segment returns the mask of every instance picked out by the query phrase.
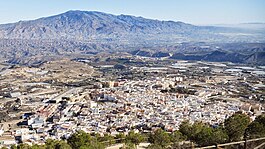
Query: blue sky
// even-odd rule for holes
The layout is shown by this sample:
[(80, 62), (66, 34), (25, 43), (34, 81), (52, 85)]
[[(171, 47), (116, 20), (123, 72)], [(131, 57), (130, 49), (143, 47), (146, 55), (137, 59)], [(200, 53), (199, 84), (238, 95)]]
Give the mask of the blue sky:
[(194, 24), (231, 24), (255, 22), (265, 22), (265, 0), (0, 0), (0, 24), (12, 22), (16, 22), (20, 20), (29, 20), (61, 13), (71, 10), (77, 10), (98, 11), (115, 14), (126, 14), (161, 20), (166, 20), (181, 21)]

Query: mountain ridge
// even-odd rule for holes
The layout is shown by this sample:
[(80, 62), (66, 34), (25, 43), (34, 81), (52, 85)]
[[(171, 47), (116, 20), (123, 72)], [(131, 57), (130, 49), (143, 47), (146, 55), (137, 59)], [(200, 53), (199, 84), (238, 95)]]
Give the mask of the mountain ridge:
[[(166, 27), (162, 24), (174, 24), (170, 27), (175, 27), (178, 23), (170, 21), (165, 23), (157, 20), (146, 19), (142, 17), (136, 17), (128, 15), (117, 15), (117, 16), (110, 14), (94, 11), (80, 11), (76, 10), (74, 11), (68, 11), (64, 13), (52, 16), (40, 18), (35, 20), (24, 21), (20, 21), (15, 23), (0, 25), (1, 32), (2, 34), (2, 38), (6, 37), (14, 39), (78, 39), (77, 37), (84, 39), (95, 36), (96, 34), (101, 38), (105, 36), (113, 37), (117, 34), (116, 36), (121, 36), (125, 34), (130, 34), (135, 33), (137, 34), (158, 33), (160, 27), (161, 31)], [(165, 29), (165, 31), (170, 32), (174, 31), (172, 30), (166, 31), (170, 28)]]
[[(176, 59), (201, 60), (219, 61), (246, 62), (258, 64), (265, 64), (264, 59), (264, 54), (254, 52), (264, 52), (265, 48), (265, 33), (263, 29), (259, 30), (255, 30), (232, 27), (204, 26), (197, 26), (181, 22), (153, 20), (129, 15), (116, 15), (95, 11), (85, 11), (75, 10), (52, 16), (26, 21), (22, 21), (0, 25), (0, 60), (15, 64), (27, 64), (38, 63), (64, 57), (76, 58), (102, 52), (131, 52), (138, 49), (150, 49), (154, 52), (139, 51), (138, 55), (146, 56), (147, 55), (154, 57), (170, 57)], [(219, 50), (228, 52), (230, 53), (216, 53), (205, 55), (205, 54), (215, 50)], [(249, 59), (246, 57), (243, 55), (249, 55)], [(244, 53), (242, 55), (236, 53)]]
[(208, 41), (212, 42), (222, 42), (224, 41), (229, 42), (228, 36), (234, 40), (251, 42), (258, 40), (265, 40), (263, 36), (258, 35), (253, 37), (253, 35), (249, 36), (237, 34), (233, 34), (233, 36), (227, 35), (227, 32), (237, 33), (243, 31), (225, 27), (207, 26), (197, 26), (179, 21), (163, 21), (128, 15), (120, 14), (122, 15), (116, 15), (95, 11), (89, 11), (71, 10), (64, 13), (38, 19), (5, 24), (0, 25), (0, 39), (33, 39), (37, 40), (50, 39), (60, 39), (88, 41), (93, 40), (107, 40), (126, 39), (126, 41), (131, 42), (146, 40), (150, 40), (155, 42), (158, 40), (162, 40), (172, 42)]

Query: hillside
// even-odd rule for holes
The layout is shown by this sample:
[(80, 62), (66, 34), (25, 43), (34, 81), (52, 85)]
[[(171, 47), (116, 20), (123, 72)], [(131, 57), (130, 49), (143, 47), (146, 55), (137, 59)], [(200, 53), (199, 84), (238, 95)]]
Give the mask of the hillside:
[(257, 38), (260, 34), (255, 34), (254, 39), (252, 34), (248, 35), (244, 34), (243, 37), (241, 32), (245, 32), (245, 30), (226, 27), (200, 26), (197, 26), (181, 22), (167, 21), (162, 21), (149, 19), (127, 15), (114, 15), (100, 12), (90, 11), (69, 11), (58, 15), (27, 21), (20, 21), (16, 23), (0, 25), (0, 38), (9, 39), (32, 39), (37, 40), (50, 39), (60, 39), (88, 41), (100, 41), (104, 40), (109, 41), (116, 40), (130, 42), (138, 41), (139, 37), (144, 40), (158, 42), (165, 41), (169, 42), (200, 41), (217, 41), (221, 42), (230, 40), (247, 41), (262, 40), (265, 38)]
[[(244, 63), (263, 64), (263, 57), (259, 58), (259, 53), (254, 52), (264, 52), (265, 46), (265, 35), (264, 28), (260, 27), (257, 29), (252, 25), (251, 27), (233, 26), (198, 26), (181, 22), (155, 20), (127, 15), (114, 15), (101, 12), (89, 11), (80, 11), (70, 11), (57, 15), (26, 21), (20, 21), (16, 23), (4, 24), (0, 25), (0, 62), (6, 62), (14, 64), (36, 64), (64, 57), (73, 58), (84, 57), (102, 52), (127, 52), (133, 55), (156, 57), (171, 57), (175, 59), (201, 60), (212, 61), (228, 61)], [(214, 53), (211, 55), (208, 54), (215, 50), (227, 51), (228, 53)], [(143, 49), (150, 49), (149, 51), (141, 50)], [(140, 49), (137, 53), (132, 53)]]

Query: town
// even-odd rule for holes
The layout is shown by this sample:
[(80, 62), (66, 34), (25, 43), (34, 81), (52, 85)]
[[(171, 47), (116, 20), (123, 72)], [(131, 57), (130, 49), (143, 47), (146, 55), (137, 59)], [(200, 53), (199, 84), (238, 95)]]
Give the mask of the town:
[(240, 111), (250, 116), (252, 121), (258, 116), (265, 113), (265, 67), (227, 62), (188, 61), (136, 56), (120, 56), (113, 55), (105, 57), (95, 57), (76, 59), (66, 59), (46, 62), (36, 66), (24, 66), (0, 64), (0, 135), (1, 145), (8, 146), (22, 142), (29, 144), (43, 144), (48, 139), (57, 139), (68, 138), (75, 132), (79, 130), (89, 133), (94, 133), (116, 135), (120, 133), (126, 134), (130, 131), (141, 132), (151, 132), (158, 128), (162, 128), (168, 132), (172, 132), (179, 129), (179, 125), (184, 121), (188, 120), (192, 123), (199, 121), (216, 127), (224, 122), (230, 116)]

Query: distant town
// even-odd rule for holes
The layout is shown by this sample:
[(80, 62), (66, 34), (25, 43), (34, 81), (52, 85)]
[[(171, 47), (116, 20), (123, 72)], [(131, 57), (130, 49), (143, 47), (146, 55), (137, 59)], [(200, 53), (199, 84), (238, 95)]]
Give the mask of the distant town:
[(87, 0), (80, 1), (68, 0), (61, 1), (47, 0), (43, 1), (31, 0), (2, 0), (0, 4), (0, 149), (265, 149), (265, 8), (265, 1), (261, 0), (202, 0)]
[(229, 117), (238, 112), (248, 115), (253, 122), (257, 116), (264, 114), (265, 110), (265, 67), (262, 66), (222, 62), (188, 61), (136, 56), (128, 56), (106, 56), (104, 60), (93, 57), (81, 59), (65, 59), (46, 62), (37, 66), (28, 66), (0, 64), (0, 146), (10, 146), (21, 142), (29, 144), (43, 144), (48, 139), (57, 139), (68, 138), (74, 133), (81, 130), (88, 133), (109, 134), (114, 136), (121, 133), (127, 134), (131, 131), (145, 133), (152, 132), (158, 128), (171, 132), (178, 130), (181, 123), (187, 121), (194, 123), (199, 121), (208, 124), (213, 127), (218, 127)]

